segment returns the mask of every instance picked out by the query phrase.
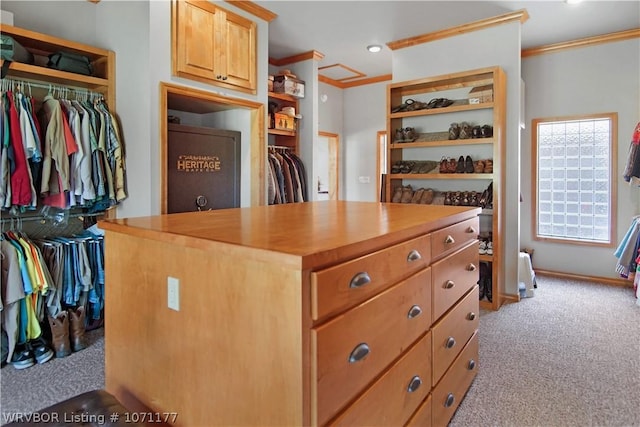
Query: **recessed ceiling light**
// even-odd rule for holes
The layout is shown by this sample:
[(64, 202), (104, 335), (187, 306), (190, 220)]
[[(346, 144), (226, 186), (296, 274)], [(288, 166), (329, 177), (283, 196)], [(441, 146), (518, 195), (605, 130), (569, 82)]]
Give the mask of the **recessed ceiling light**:
[(382, 50), (382, 46), (380, 45), (374, 45), (376, 44), (367, 46), (367, 50), (370, 52), (375, 53), (379, 52)]

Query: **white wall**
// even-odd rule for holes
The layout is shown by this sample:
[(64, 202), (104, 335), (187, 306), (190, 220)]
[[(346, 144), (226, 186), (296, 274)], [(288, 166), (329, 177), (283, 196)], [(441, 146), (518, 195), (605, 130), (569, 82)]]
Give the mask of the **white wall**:
[(505, 289), (506, 294), (516, 295), (518, 291), (517, 284), (517, 264), (519, 249), (519, 239), (520, 147), (519, 116), (520, 106), (520, 77), (521, 25), (519, 21), (514, 21), (481, 30), (455, 36), (394, 51), (393, 56), (393, 81), (397, 82), (493, 66), (501, 66), (506, 73), (507, 87), (507, 104), (505, 177), (515, 177), (506, 180), (504, 198), (506, 210), (503, 238), (503, 255), (502, 264)]
[(350, 201), (378, 201), (377, 182), (380, 178), (376, 175), (377, 171), (377, 132), (386, 129), (386, 94), (387, 82), (373, 84), (344, 89), (344, 120), (343, 124), (344, 134), (341, 140), (342, 150), (344, 154), (341, 173), (344, 178), (340, 185), (342, 189), (342, 199)]
[[(340, 146), (338, 154), (339, 167), (338, 176), (339, 199), (344, 200), (344, 194), (345, 180), (344, 173), (345, 153), (344, 149), (345, 145), (343, 138), (344, 102), (344, 91), (334, 86), (320, 82), (318, 86), (319, 98), (317, 103), (318, 109), (318, 127), (319, 131), (333, 133), (339, 135), (339, 140)], [(320, 171), (323, 171), (324, 165), (319, 165)]]
[(119, 205), (117, 213), (118, 217), (130, 217), (148, 214), (155, 183), (149, 173), (151, 169), (150, 146), (150, 95), (151, 89), (148, 83), (150, 68), (148, 51), (150, 42), (149, 21), (149, 1), (131, 1), (103, 0), (94, 6), (99, 17), (100, 26), (96, 36), (98, 44), (116, 52), (116, 104), (115, 108), (123, 130), (122, 134), (124, 140), (128, 198)]
[(1, 8), (14, 14), (14, 26), (78, 42), (103, 48), (108, 48), (97, 43), (96, 34), (96, 26), (97, 22), (96, 5), (87, 1), (78, 0), (72, 1), (28, 1), (2, 0), (0, 4)]
[(617, 213), (617, 238), (615, 244), (619, 243), (631, 223), (631, 217), (640, 213), (640, 188), (630, 186), (621, 177), (626, 165), (629, 146), (633, 130), (640, 117), (640, 39), (629, 40), (567, 50), (524, 58), (522, 63), (523, 79), (525, 83), (525, 107), (526, 127), (522, 135), (522, 183), (523, 193), (521, 234), (523, 247), (535, 248), (534, 268), (584, 275), (615, 278), (616, 259), (613, 255), (615, 248), (604, 248), (534, 241), (532, 234), (531, 159), (532, 154), (531, 133), (531, 119), (611, 112), (618, 112), (618, 136), (617, 181), (618, 190)]

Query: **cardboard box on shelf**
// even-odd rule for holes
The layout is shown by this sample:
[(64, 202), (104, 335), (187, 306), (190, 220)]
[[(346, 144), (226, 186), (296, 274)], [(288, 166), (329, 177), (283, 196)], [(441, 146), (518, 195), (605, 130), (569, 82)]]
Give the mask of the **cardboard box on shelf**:
[(469, 100), (469, 104), (478, 104), (488, 102), (493, 102), (493, 85), (483, 85), (485, 86), (480, 86), (472, 88), (469, 93), (468, 98)]
[(291, 95), (300, 98), (304, 98), (304, 94), (305, 82), (296, 78), (286, 75), (275, 75), (273, 83), (273, 92), (278, 93), (283, 93)]
[(296, 131), (296, 125), (295, 118), (283, 113), (274, 113), (274, 128), (279, 130)]

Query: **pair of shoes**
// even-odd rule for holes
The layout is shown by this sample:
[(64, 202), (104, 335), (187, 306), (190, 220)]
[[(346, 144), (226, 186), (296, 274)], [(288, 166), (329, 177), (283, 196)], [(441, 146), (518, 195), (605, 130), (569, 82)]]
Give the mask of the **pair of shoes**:
[(493, 160), (491, 159), (487, 159), (483, 160), (479, 160), (473, 163), (473, 172), (476, 173), (493, 173)]
[(413, 190), (411, 186), (412, 185), (408, 185), (404, 187), (403, 186), (400, 203), (410, 203), (413, 197)]
[(479, 279), (477, 283), (479, 286), (479, 301), (486, 297), (489, 302), (492, 302), (492, 273), (491, 268), (487, 262), (481, 262), (479, 272)]
[(430, 100), (426, 108), (432, 109), (433, 108), (442, 108), (447, 107), (453, 104), (455, 102), (452, 100), (450, 100), (446, 98), (437, 98)]
[(87, 347), (85, 336), (85, 307), (81, 306), (76, 309), (70, 308), (65, 311), (61, 311), (56, 317), (48, 316), (49, 325), (51, 329), (53, 346), (55, 350), (57, 359), (68, 356), (72, 351), (77, 352)]
[(407, 99), (405, 102), (398, 106), (392, 108), (391, 113), (403, 112), (408, 110), (406, 109), (416, 102), (412, 99)]
[(14, 368), (19, 370), (28, 368), (32, 366), (36, 363), (41, 364), (45, 363), (55, 356), (53, 352), (48, 346), (41, 334), (38, 338), (33, 339), (25, 343), (18, 344), (15, 349), (11, 359), (11, 363), (14, 367)]
[(440, 161), (440, 173), (457, 173), (460, 168), (462, 168), (462, 172), (464, 172), (464, 157), (460, 156), (460, 159), (457, 160), (452, 157), (451, 158), (443, 157)]
[(405, 128), (400, 128), (396, 129), (393, 143), (411, 142), (415, 141), (418, 137), (418, 135), (413, 127), (407, 127)]

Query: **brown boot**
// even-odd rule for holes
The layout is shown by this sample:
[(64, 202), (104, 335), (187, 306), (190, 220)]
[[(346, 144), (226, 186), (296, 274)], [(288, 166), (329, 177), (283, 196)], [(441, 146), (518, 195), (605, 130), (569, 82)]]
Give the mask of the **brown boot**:
[(77, 352), (87, 347), (85, 336), (85, 310), (84, 306), (80, 306), (75, 310), (69, 308), (70, 320), (71, 318), (70, 327), (70, 340), (73, 351)]
[(54, 318), (48, 315), (48, 320), (50, 325), (52, 336), (52, 342), (57, 358), (67, 357), (71, 352), (71, 348), (69, 338), (69, 330), (70, 332), (68, 315), (67, 311), (62, 311)]

